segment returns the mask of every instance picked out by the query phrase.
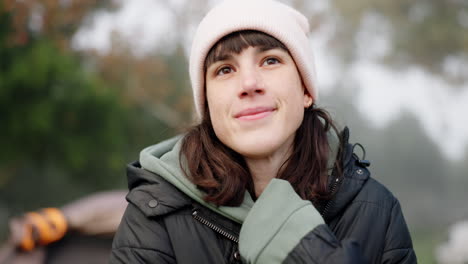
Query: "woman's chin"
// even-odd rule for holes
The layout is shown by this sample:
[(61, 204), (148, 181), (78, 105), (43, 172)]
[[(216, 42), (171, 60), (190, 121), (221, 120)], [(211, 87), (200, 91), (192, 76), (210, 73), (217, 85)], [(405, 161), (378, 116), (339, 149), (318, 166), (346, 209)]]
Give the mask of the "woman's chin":
[(281, 144), (277, 144), (277, 142), (271, 141), (265, 141), (265, 139), (256, 139), (258, 140), (253, 140), (249, 142), (242, 142), (242, 144), (237, 144), (237, 148), (233, 149), (245, 158), (250, 159), (260, 159), (267, 158), (274, 155), (279, 149)]

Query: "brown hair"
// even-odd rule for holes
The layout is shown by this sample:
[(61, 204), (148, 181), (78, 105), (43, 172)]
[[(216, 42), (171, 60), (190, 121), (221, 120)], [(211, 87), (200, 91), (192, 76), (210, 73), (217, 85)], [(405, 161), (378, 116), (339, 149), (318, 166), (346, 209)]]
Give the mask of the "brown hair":
[(259, 47), (263, 51), (275, 48), (279, 48), (289, 52), (285, 45), (279, 41), (275, 38), (258, 31), (248, 30), (240, 31), (229, 34), (220, 39), (210, 50), (205, 60), (204, 69), (205, 74), (208, 67), (217, 61), (224, 59), (228, 55), (232, 53), (236, 54), (240, 54), (243, 50), (249, 47)]
[[(217, 205), (236, 206), (241, 205), (246, 189), (251, 195), (255, 194), (252, 178), (245, 161), (242, 156), (223, 144), (216, 136), (211, 121), (208, 108), (206, 105), (202, 122), (190, 129), (184, 138), (179, 159), (183, 158), (187, 165), (186, 175), (198, 188), (206, 193), (204, 199)], [(327, 134), (331, 128), (336, 129), (329, 114), (324, 110), (313, 105), (305, 110), (303, 122), (296, 132), (291, 156), (283, 163), (278, 173), (277, 178), (288, 180), (301, 198), (314, 201), (329, 199), (327, 163), (330, 151), (328, 143)], [(287, 49), (283, 44), (271, 36), (255, 31), (242, 31), (233, 33), (224, 37), (214, 45), (208, 54), (205, 63), (205, 73), (210, 64), (231, 53), (239, 53), (248, 46), (257, 47), (265, 50), (276, 48)]]

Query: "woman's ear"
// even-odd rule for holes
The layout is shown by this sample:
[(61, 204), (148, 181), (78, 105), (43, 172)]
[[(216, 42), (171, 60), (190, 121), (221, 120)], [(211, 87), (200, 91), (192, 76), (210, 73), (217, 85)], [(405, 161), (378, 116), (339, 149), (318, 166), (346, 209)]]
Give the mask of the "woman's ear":
[(312, 97), (306, 89), (304, 89), (304, 108), (308, 108), (313, 104), (313, 100)]

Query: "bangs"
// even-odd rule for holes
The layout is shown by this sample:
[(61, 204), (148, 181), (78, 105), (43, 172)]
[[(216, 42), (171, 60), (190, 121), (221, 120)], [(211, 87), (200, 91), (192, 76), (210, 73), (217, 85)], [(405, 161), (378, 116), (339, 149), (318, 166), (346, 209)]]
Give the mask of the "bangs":
[(249, 30), (245, 30), (232, 33), (225, 36), (216, 43), (210, 50), (206, 58), (204, 66), (204, 73), (210, 65), (218, 61), (226, 59), (227, 56), (233, 53), (238, 54), (248, 47), (259, 47), (263, 51), (272, 49), (277, 48), (283, 49), (289, 53), (285, 45), (275, 38), (265, 33), (259, 31)]

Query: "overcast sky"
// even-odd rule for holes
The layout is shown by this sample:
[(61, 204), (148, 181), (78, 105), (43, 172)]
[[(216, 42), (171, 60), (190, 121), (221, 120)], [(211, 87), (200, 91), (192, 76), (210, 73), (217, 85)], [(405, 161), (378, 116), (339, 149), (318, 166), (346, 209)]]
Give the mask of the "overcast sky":
[[(399, 118), (404, 113), (413, 113), (425, 128), (429, 137), (433, 139), (448, 158), (456, 160), (464, 156), (468, 146), (468, 82), (456, 89), (437, 76), (432, 75), (418, 67), (410, 67), (406, 72), (398, 72), (375, 62), (388, 51), (390, 41), (385, 33), (385, 24), (376, 17), (369, 17), (364, 20), (362, 29), (358, 36), (358, 47), (363, 47), (362, 53), (359, 60), (355, 61), (350, 72), (343, 72), (339, 60), (332, 50), (327, 49), (327, 39), (334, 26), (332, 22), (321, 27), (310, 39), (314, 49), (319, 81), (320, 93), (325, 94), (331, 91), (337, 82), (345, 78), (355, 83), (357, 91), (354, 100), (357, 109), (376, 127), (384, 128), (392, 121)], [(78, 49), (94, 48), (103, 53), (109, 50), (111, 32), (117, 31), (125, 37), (134, 48), (136, 55), (142, 56), (149, 51), (176, 41), (172, 26), (175, 18), (170, 13), (164, 10), (161, 0), (135, 0), (123, 2), (123, 9), (113, 13), (103, 12), (97, 15), (89, 27), (81, 28), (74, 40), (74, 46)], [(187, 40), (184, 45), (189, 51), (191, 37), (197, 25), (187, 25)], [(326, 0), (315, 0), (319, 8), (327, 8)], [(377, 31), (372, 27), (367, 27), (366, 23), (370, 25), (377, 23), (382, 23)], [(177, 5), (187, 4), (184, 0), (170, 0)], [(458, 68), (455, 62), (453, 67)]]

